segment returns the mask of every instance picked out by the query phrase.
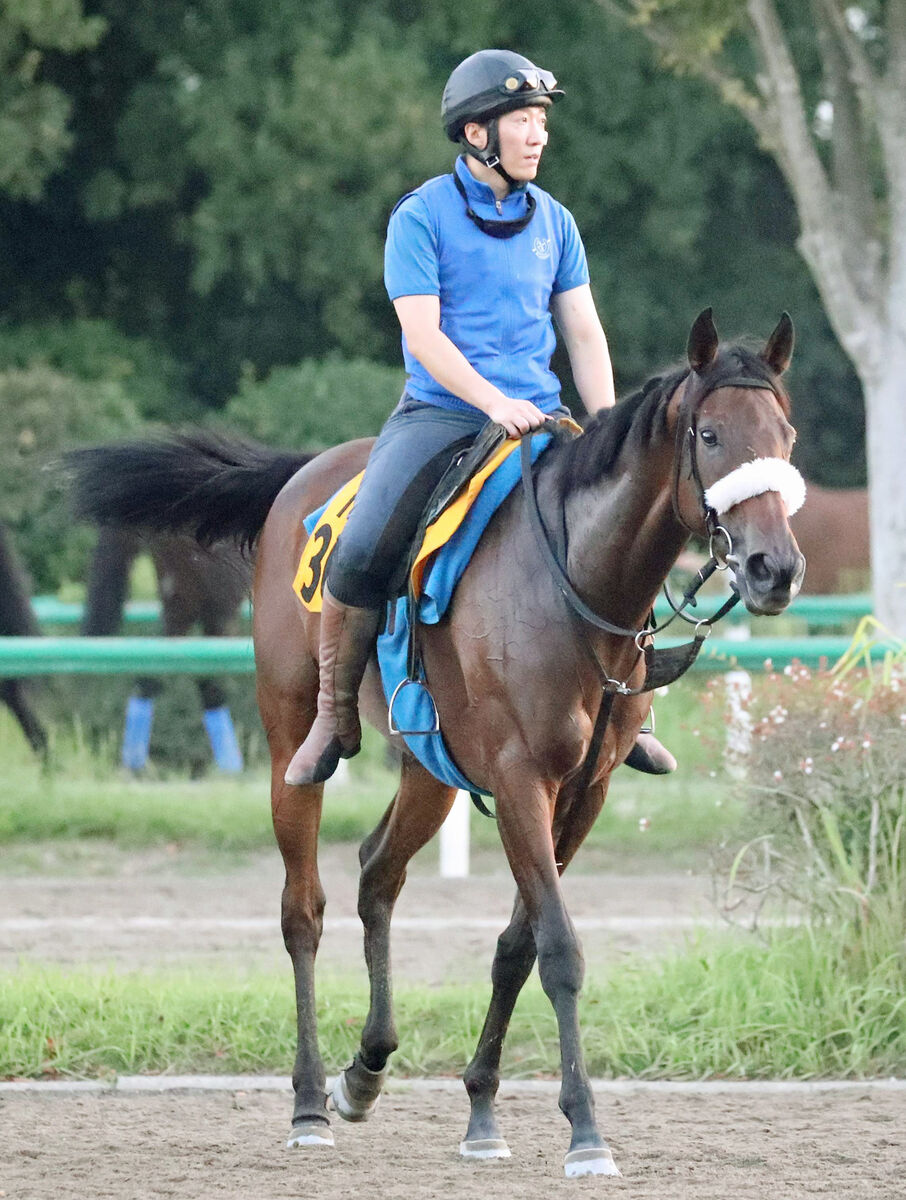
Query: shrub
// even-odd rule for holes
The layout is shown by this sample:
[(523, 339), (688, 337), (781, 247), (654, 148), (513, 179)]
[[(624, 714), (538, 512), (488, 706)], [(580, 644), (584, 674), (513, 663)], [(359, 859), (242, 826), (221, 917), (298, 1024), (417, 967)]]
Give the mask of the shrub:
[(64, 481), (59, 460), (62, 451), (72, 446), (93, 441), (101, 441), (135, 431), (141, 423), (137, 410), (118, 382), (83, 382), (42, 365), (0, 372), (0, 517), (13, 531), (21, 554), (39, 590), (56, 590), (64, 580), (82, 578), (87, 551), (95, 536), (89, 528), (75, 526), (67, 512)]
[[(831, 919), (849, 928), (893, 921), (894, 943), (902, 948), (906, 925), (906, 645), (897, 653), (889, 653), (882, 665), (872, 665), (853, 651), (832, 669), (813, 671), (796, 662), (758, 682), (747, 705), (751, 726), (751, 749), (744, 786), (753, 833), (729, 867), (728, 896), (738, 890), (762, 898), (777, 889), (796, 900), (812, 920)], [(857, 637), (864, 642), (866, 625)]]
[(126, 336), (105, 320), (78, 319), (73, 321), (26, 324), (0, 329), (0, 371), (15, 369), (24, 370), (42, 366), (79, 380), (117, 384), (145, 419), (175, 422), (193, 416), (195, 411), (188, 398), (186, 370), (164, 350), (147, 339)]
[(227, 424), (267, 444), (292, 448), (321, 449), (360, 437), (375, 435), (399, 399), (404, 381), (403, 371), (362, 359), (344, 361), (336, 356), (321, 360), (305, 360), (297, 366), (274, 369), (265, 380), (243, 379), (238, 393), (224, 408), (222, 418)]

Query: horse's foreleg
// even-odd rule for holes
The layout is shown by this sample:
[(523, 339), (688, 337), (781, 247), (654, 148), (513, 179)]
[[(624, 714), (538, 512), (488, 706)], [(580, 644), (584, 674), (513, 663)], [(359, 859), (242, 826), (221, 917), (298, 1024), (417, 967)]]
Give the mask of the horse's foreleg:
[(341, 1117), (357, 1122), (368, 1118), (377, 1103), (386, 1075), (387, 1060), (399, 1044), (393, 1018), (390, 952), (390, 921), (395, 903), (406, 877), (406, 868), (412, 856), (428, 842), (440, 828), (455, 798), (455, 790), (438, 782), (406, 752), (404, 756), (400, 789), (376, 830), (366, 840), (360, 853), (361, 869), (358, 911), (364, 927), (364, 944), (370, 984), (370, 1005), (358, 1051), (352, 1063), (339, 1075), (331, 1098)]
[[(516, 1001), (534, 965), (537, 955), (531, 924), (521, 899), (518, 894), (511, 921), (498, 940), (492, 971), (492, 997), (476, 1051), (464, 1075), (464, 1081), (470, 1100), (471, 1109), (469, 1127), (459, 1150), (464, 1157), (488, 1158), (508, 1157), (510, 1152), (499, 1132), (494, 1105), (500, 1078), (500, 1062), (503, 1044)], [(555, 861), (560, 874), (566, 869), (601, 809), (605, 792), (603, 785), (594, 785), (581, 801), (574, 802), (568, 809), (568, 821), (555, 816), (557, 834)]]
[[(563, 900), (552, 828), (552, 797), (539, 781), (528, 778), (518, 779), (513, 772), (497, 793), (497, 814), (503, 844), (534, 934), (542, 986), (553, 1006), (559, 1027), (562, 1077), (560, 1107), (572, 1126), (572, 1140), (564, 1163), (567, 1176), (620, 1174), (596, 1125), (593, 1095), (584, 1063), (579, 1026), (577, 1001), (584, 975), (584, 961), (578, 939)], [(581, 827), (586, 805), (579, 803), (576, 818)], [(560, 838), (564, 838), (570, 822), (568, 816)]]

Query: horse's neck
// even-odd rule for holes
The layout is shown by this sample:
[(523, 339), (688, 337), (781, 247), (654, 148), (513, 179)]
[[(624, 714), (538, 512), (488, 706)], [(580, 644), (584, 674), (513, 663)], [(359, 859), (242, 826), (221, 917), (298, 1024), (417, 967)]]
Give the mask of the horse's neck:
[(568, 544), (568, 573), (574, 586), (592, 608), (612, 622), (638, 628), (645, 618), (689, 535), (674, 515), (672, 496), (672, 453), (665, 449), (631, 465), (620, 460), (612, 474), (592, 485), (573, 492), (564, 501)]

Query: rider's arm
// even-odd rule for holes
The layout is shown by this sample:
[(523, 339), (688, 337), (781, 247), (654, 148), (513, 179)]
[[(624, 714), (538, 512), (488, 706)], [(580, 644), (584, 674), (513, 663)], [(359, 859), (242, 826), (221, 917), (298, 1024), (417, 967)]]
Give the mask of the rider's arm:
[(454, 395), (473, 405), (506, 428), (510, 434), (517, 435), (541, 425), (546, 417), (533, 403), (508, 397), (476, 371), (457, 347), (440, 328), (440, 301), (437, 295), (410, 295), (397, 297), (393, 302), (409, 351), (441, 386)]
[(597, 313), (589, 284), (585, 284), (566, 291), (559, 292), (552, 296), (551, 308), (567, 349), (574, 381), (578, 392), (587, 411), (592, 414), (602, 408), (613, 406), (615, 399), (613, 372), (607, 341)]

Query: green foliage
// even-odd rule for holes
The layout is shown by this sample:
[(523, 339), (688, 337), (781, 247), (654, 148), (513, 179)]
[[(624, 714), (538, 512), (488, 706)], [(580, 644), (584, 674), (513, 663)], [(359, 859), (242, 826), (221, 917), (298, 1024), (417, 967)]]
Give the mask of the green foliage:
[[(593, 1076), (654, 1079), (867, 1077), (902, 1073), (906, 1060), (903, 957), (890, 950), (867, 962), (842, 949), (831, 938), (800, 932), (776, 937), (769, 945), (720, 939), (663, 960), (625, 958), (607, 978), (589, 977), (578, 1000), (587, 1067)], [(0, 979), (0, 1075), (92, 1077), (144, 1072), (286, 1072), (290, 1064), (295, 1032), (290, 973), (255, 971), (225, 973), (67, 971), (24, 964)], [(395, 1076), (459, 1074), (473, 1052), (487, 1004), (487, 985), (418, 987), (397, 983), (393, 997), (401, 1046), (391, 1062)], [(560, 1073), (559, 1053), (554, 1014), (536, 979), (521, 994), (504, 1049), (502, 1072), (508, 1078)], [(357, 1047), (367, 1007), (367, 990), (361, 977), (318, 977), (319, 1044), (329, 1072), (347, 1063)]]
[(376, 434), (400, 397), (404, 380), (403, 370), (360, 359), (344, 360), (335, 355), (322, 361), (308, 360), (294, 367), (277, 368), (264, 380), (243, 379), (238, 393), (223, 410), (222, 419), (230, 426), (268, 444), (293, 448), (320, 449), (360, 437)]
[(174, 422), (186, 419), (193, 410), (187, 395), (185, 371), (164, 349), (145, 338), (130, 337), (120, 332), (107, 320), (76, 319), (68, 322), (26, 323), (12, 327), (0, 327), (0, 371), (44, 366), (78, 380), (113, 384), (120, 388), (144, 419)]
[(87, 549), (94, 536), (89, 530), (76, 529), (67, 515), (64, 482), (59, 459), (62, 452), (72, 446), (112, 438), (135, 430), (141, 424), (137, 411), (118, 382), (84, 382), (41, 365), (29, 368), (0, 371), (0, 518), (15, 532), (18, 548), (39, 590), (55, 590), (63, 580), (82, 576)]
[(0, 8), (0, 147), (0, 192), (15, 198), (38, 199), (49, 175), (60, 166), (73, 139), (67, 126), (71, 101), (62, 90), (42, 78), (42, 66), (48, 51), (69, 54), (97, 45), (106, 23), (98, 16), (84, 17), (81, 0), (7, 0)]
[[(381, 250), (387, 215), (401, 194), (448, 166), (454, 151), (439, 129), (438, 100), (448, 70), (478, 45), (512, 45), (555, 69), (568, 92), (551, 117), (551, 142), (539, 181), (574, 210), (588, 247), (592, 282), (612, 347), (621, 392), (680, 355), (696, 311), (712, 303), (723, 336), (771, 329), (782, 307), (791, 310), (801, 335), (791, 378), (800, 437), (799, 463), (820, 483), (862, 483), (859, 389), (829, 330), (807, 271), (796, 254), (797, 214), (775, 166), (758, 150), (750, 128), (695, 78), (665, 73), (645, 39), (592, 0), (434, 4), (396, 0), (251, 4), (243, 0), (99, 0), (94, 7), (110, 30), (76, 72), (59, 55), (47, 64), (47, 78), (71, 98), (74, 150), (45, 204), (13, 209), (0, 203), (0, 279), (7, 321), (97, 313), (168, 348), (187, 368), (194, 397), (217, 408), (235, 391), (244, 370), (265, 377), (273, 368), (338, 352), (398, 364), (400, 331), (381, 282)], [(740, 0), (668, 6), (696, 54), (721, 42), (744, 7)], [(817, 72), (805, 29), (801, 59), (810, 78)], [(561, 353), (556, 368), (569, 389), (569, 370)], [(153, 415), (172, 419), (171, 409), (156, 404)], [(724, 44), (732, 55), (740, 50), (734, 33)], [(707, 38), (695, 31), (702, 18), (710, 25)]]

